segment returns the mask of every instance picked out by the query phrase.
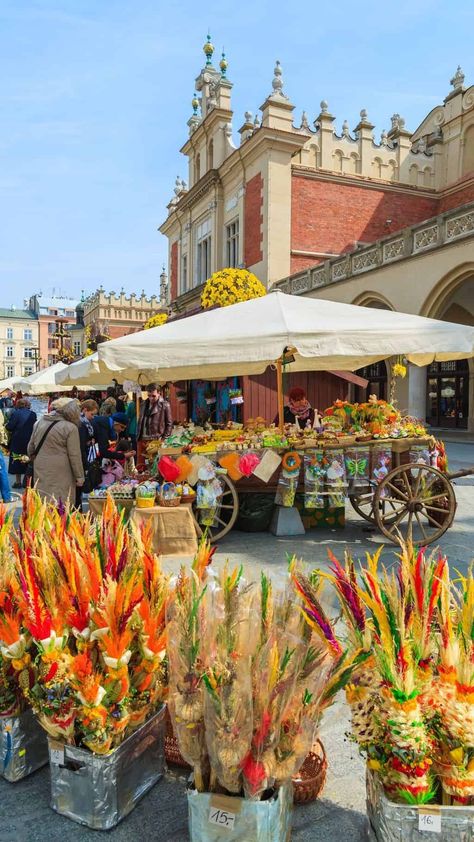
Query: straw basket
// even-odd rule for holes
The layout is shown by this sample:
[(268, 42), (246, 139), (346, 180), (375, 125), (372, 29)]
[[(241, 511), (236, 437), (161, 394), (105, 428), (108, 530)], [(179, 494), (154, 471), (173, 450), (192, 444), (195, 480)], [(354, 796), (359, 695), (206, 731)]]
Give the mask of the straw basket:
[(173, 765), (182, 767), (188, 769), (192, 768), (184, 759), (179, 749), (177, 738), (175, 737), (169, 712), (167, 709), (166, 716), (166, 726), (164, 742), (164, 751), (166, 762)]
[(292, 779), (293, 785), (293, 800), (295, 804), (300, 804), (307, 803), (316, 799), (323, 790), (326, 778), (327, 768), (327, 762), (325, 750), (321, 741), (317, 740), (313, 747), (312, 751), (308, 754), (299, 771)]
[(181, 502), (181, 497), (177, 497), (169, 499), (164, 498), (161, 496), (159, 496), (159, 505), (163, 507), (178, 507)]
[(184, 504), (188, 504), (194, 502), (196, 498), (195, 494), (191, 495), (182, 495), (180, 499), (180, 503)]

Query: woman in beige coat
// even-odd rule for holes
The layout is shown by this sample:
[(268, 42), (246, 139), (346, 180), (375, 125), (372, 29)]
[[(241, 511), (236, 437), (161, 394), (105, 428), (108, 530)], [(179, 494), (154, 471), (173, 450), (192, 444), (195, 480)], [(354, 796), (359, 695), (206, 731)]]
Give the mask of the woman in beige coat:
[(28, 456), (34, 455), (45, 432), (49, 431), (33, 464), (34, 480), (35, 486), (40, 495), (45, 498), (53, 498), (57, 501), (75, 503), (76, 489), (84, 484), (84, 472), (81, 454), (79, 433), (80, 409), (78, 402), (65, 397), (55, 400), (51, 405), (51, 412), (45, 415), (35, 424), (28, 448)]

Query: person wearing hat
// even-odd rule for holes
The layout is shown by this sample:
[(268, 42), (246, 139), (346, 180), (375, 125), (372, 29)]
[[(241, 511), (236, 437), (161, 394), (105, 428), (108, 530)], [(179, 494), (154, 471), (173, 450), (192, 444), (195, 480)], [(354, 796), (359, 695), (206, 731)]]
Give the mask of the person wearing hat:
[(82, 459), (79, 433), (80, 417), (80, 407), (78, 401), (67, 397), (62, 397), (51, 403), (51, 411), (44, 415), (35, 425), (28, 446), (28, 455), (33, 461), (33, 481), (41, 497), (64, 503), (69, 502), (74, 505), (76, 497), (76, 488), (83, 486), (85, 478)]
[(106, 458), (118, 460), (123, 465), (126, 459), (136, 454), (130, 438), (127, 433), (128, 423), (128, 418), (125, 412), (117, 412), (112, 415), (113, 428), (117, 438), (116, 442), (109, 443), (109, 448), (106, 454)]

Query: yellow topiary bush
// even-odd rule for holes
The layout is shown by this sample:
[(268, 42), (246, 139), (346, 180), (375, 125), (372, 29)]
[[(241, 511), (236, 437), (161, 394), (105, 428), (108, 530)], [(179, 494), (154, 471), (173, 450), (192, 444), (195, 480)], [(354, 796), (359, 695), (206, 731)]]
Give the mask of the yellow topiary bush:
[(148, 329), (163, 325), (167, 322), (168, 318), (168, 314), (164, 312), (160, 312), (149, 318), (145, 324), (143, 329)]
[(205, 309), (216, 306), (223, 307), (266, 295), (266, 289), (257, 277), (246, 269), (226, 268), (214, 273), (206, 282), (201, 298), (201, 306)]

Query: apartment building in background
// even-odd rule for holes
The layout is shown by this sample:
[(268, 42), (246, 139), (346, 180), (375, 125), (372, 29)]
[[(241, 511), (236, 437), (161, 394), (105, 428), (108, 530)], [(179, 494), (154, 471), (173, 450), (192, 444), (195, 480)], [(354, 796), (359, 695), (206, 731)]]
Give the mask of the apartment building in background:
[(39, 292), (29, 298), (29, 308), (37, 319), (38, 329), (39, 367), (44, 368), (57, 362), (61, 347), (61, 341), (55, 336), (60, 325), (64, 325), (64, 330), (69, 325), (76, 325), (76, 308), (80, 302), (76, 299), (63, 296), (46, 296)]
[(29, 309), (18, 309), (13, 306), (9, 308), (0, 308), (0, 379), (28, 376), (36, 371), (39, 351), (38, 346), (38, 339), (39, 335), (38, 320), (34, 312)]

